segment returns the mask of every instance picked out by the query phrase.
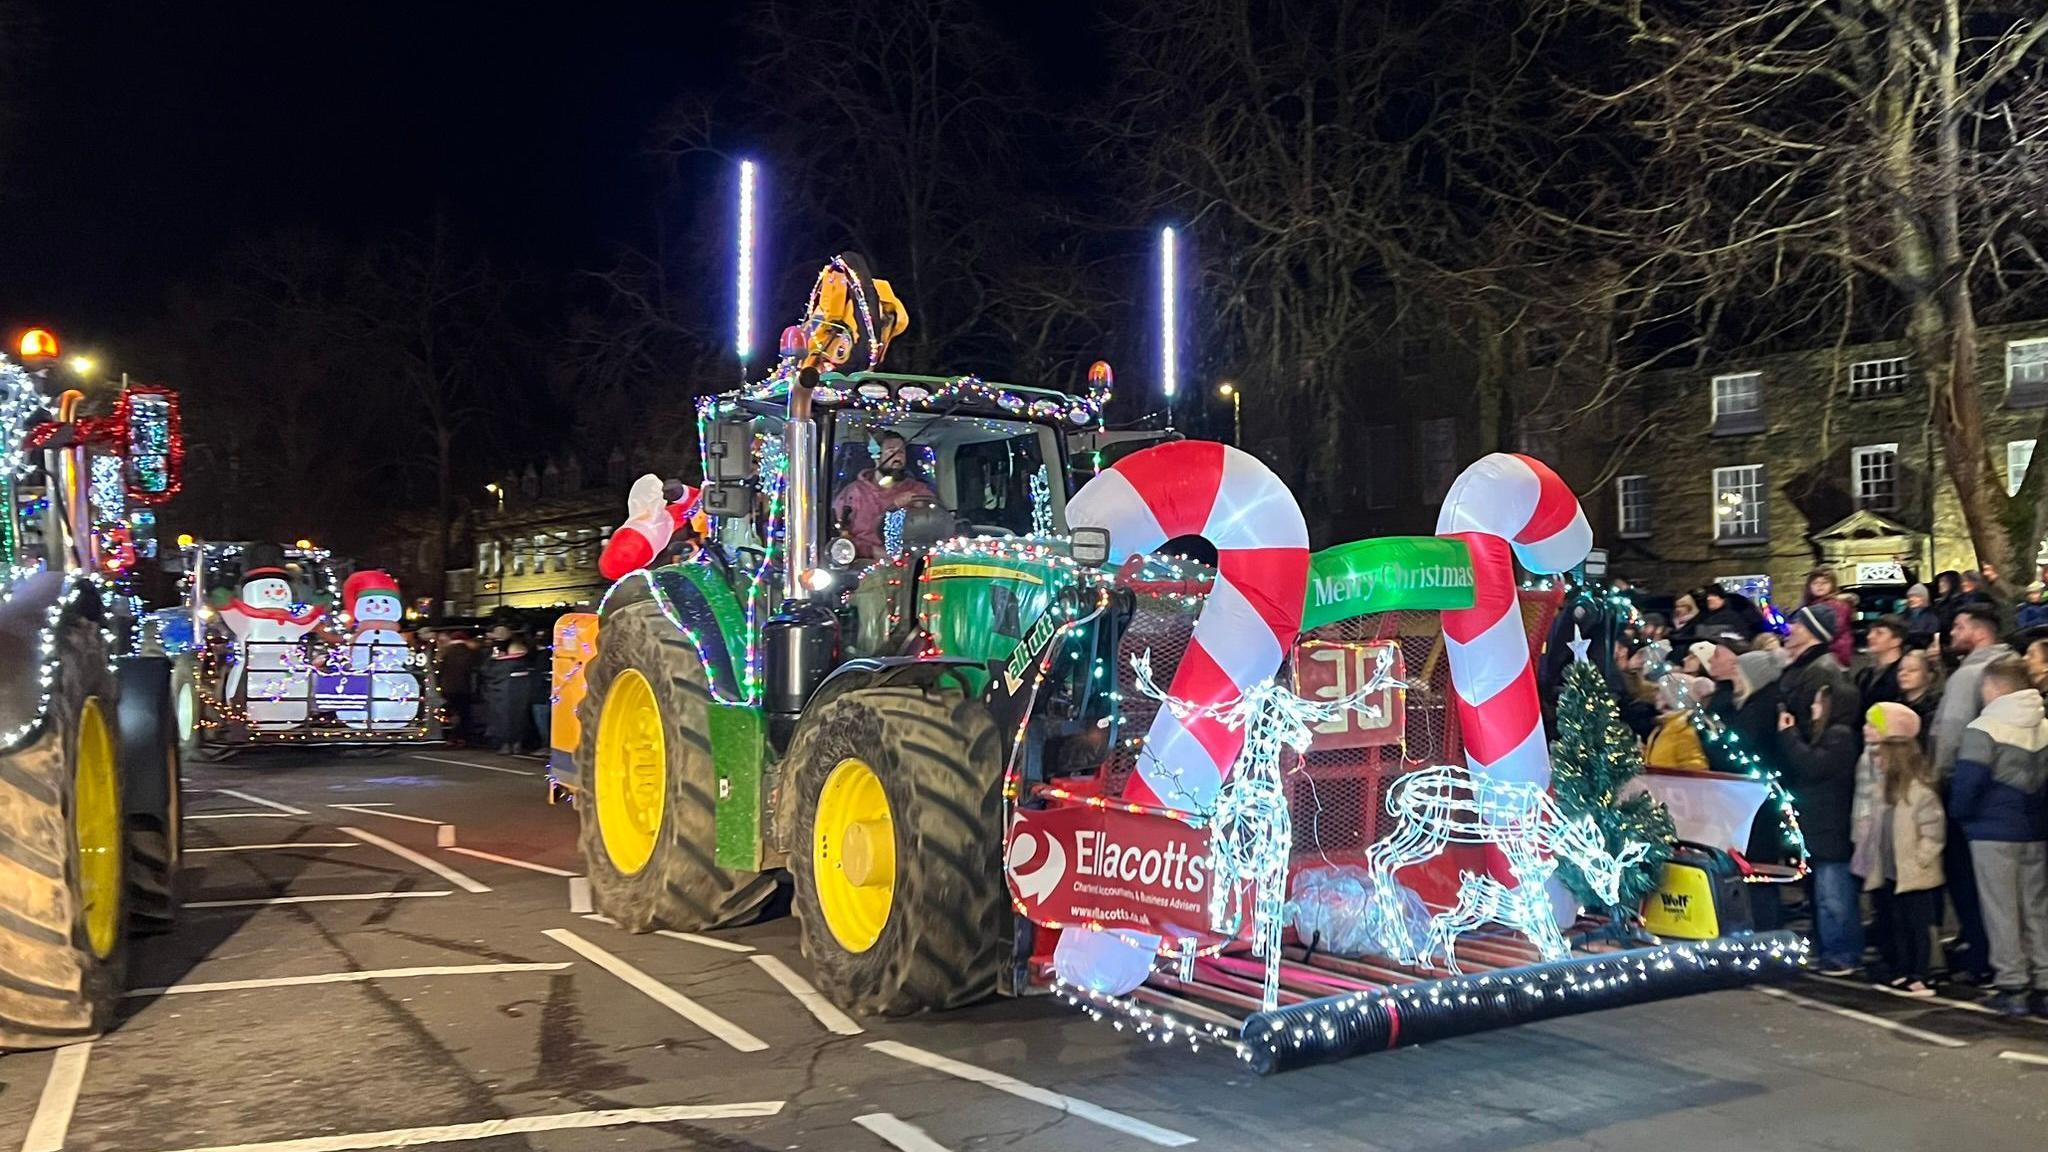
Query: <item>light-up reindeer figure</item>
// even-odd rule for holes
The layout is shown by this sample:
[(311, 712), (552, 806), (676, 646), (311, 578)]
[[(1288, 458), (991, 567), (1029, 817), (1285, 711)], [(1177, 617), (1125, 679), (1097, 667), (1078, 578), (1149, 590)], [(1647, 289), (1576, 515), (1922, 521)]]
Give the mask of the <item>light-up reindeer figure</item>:
[[(1455, 951), (1458, 936), (1488, 923), (1507, 924), (1526, 935), (1546, 960), (1560, 959), (1569, 953), (1545, 891), (1559, 856), (1574, 862), (1603, 902), (1617, 903), (1622, 871), (1648, 854), (1649, 845), (1630, 842), (1618, 854), (1607, 851), (1603, 835), (1590, 816), (1568, 821), (1542, 789), (1530, 784), (1502, 782), (1455, 767), (1437, 767), (1405, 776), (1390, 790), (1386, 806), (1398, 822), (1396, 832), (1368, 849), (1368, 867), (1374, 878), (1371, 915), (1376, 937), (1387, 954), (1405, 962), (1424, 963), (1439, 955), (1448, 970), (1459, 972)], [(1491, 845), (1503, 852), (1516, 883), (1511, 887), (1490, 876), (1461, 871), (1457, 904), (1433, 917), (1421, 939), (1400, 913), (1398, 871), (1435, 857), (1449, 844)]]
[(1152, 677), (1149, 651), (1131, 658), (1136, 688), (1185, 719), (1204, 714), (1245, 733), (1242, 748), (1210, 811), (1202, 813), (1211, 834), (1210, 928), (1233, 937), (1241, 927), (1243, 889), (1253, 888), (1253, 954), (1265, 959), (1264, 1004), (1268, 1009), (1277, 1005), (1286, 890), (1293, 839), (1292, 822), (1280, 762), (1284, 749), (1307, 750), (1315, 728), (1354, 710), (1377, 722), (1381, 717), (1372, 697), (1406, 685), (1391, 676), (1393, 650), (1381, 649), (1374, 671), (1361, 688), (1337, 699), (1307, 700), (1273, 679), (1260, 682), (1226, 705), (1198, 706), (1170, 696)]

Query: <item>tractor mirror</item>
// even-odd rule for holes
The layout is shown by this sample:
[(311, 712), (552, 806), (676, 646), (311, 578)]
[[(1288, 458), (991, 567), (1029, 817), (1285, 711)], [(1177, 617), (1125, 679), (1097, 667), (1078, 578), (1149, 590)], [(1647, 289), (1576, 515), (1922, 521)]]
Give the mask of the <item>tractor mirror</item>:
[(1110, 533), (1106, 528), (1094, 527), (1078, 527), (1071, 530), (1071, 556), (1076, 563), (1085, 567), (1100, 567), (1108, 562), (1110, 555)]
[(743, 482), (715, 482), (704, 485), (700, 499), (702, 509), (707, 515), (722, 518), (748, 517), (754, 512), (751, 486)]
[(706, 479), (714, 483), (743, 482), (754, 477), (753, 430), (750, 422), (714, 421), (708, 428), (709, 438), (704, 446)]

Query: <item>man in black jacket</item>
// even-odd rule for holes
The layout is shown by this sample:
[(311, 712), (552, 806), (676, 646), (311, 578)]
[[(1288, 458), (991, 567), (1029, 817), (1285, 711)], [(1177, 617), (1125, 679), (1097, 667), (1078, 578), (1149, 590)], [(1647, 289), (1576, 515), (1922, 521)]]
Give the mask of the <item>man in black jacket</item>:
[(1837, 621), (1831, 613), (1813, 611), (1810, 604), (1793, 614), (1783, 648), (1792, 657), (1779, 682), (1784, 708), (1803, 723), (1810, 714), (1815, 695), (1824, 690), (1828, 693), (1830, 711), (1835, 723), (1850, 728), (1860, 749), (1863, 708), (1854, 680), (1829, 651)]
[(1867, 639), (1867, 664), (1858, 671), (1855, 678), (1864, 709), (1879, 703), (1903, 701), (1903, 695), (1897, 682), (1899, 664), (1907, 645), (1909, 626), (1902, 617), (1888, 615), (1871, 624)]

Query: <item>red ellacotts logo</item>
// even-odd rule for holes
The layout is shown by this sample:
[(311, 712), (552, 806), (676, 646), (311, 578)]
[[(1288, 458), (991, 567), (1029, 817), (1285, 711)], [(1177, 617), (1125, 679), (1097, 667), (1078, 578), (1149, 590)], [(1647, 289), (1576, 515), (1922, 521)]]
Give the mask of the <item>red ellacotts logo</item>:
[(1057, 808), (1019, 812), (1011, 825), (1006, 854), (1006, 874), (1012, 894), (1034, 921), (1196, 931), (1206, 924), (1211, 877), (1209, 833), (1169, 818), (1094, 808)]

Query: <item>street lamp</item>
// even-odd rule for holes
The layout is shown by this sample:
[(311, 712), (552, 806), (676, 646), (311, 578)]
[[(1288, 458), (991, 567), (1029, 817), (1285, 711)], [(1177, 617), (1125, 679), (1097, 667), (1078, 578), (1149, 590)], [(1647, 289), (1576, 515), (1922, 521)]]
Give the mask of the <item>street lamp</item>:
[(84, 355), (78, 355), (70, 358), (68, 365), (72, 372), (81, 377), (90, 377), (97, 371), (97, 361), (92, 357)]
[(1242, 447), (1241, 400), (1242, 393), (1233, 383), (1225, 382), (1219, 386), (1218, 394), (1230, 400), (1233, 414), (1233, 446)]
[(504, 509), (505, 495), (504, 489), (498, 483), (488, 483), (484, 486), (486, 492), (496, 497), (497, 511), (502, 513)]

